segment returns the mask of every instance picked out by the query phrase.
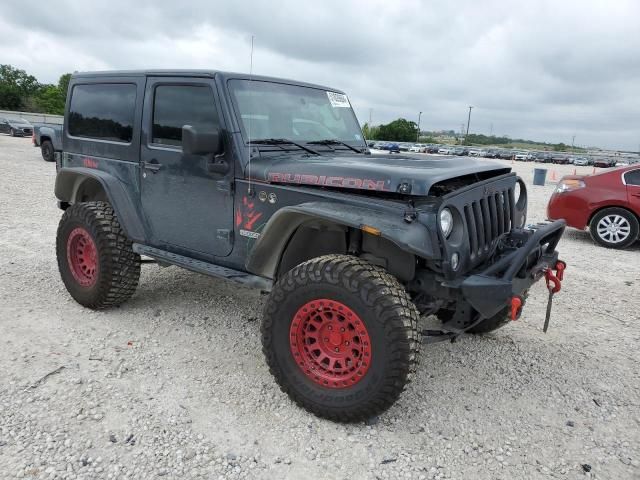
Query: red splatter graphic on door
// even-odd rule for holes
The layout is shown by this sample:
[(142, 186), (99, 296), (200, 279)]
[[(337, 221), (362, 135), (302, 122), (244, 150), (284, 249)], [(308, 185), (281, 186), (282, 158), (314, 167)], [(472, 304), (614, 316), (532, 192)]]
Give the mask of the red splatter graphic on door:
[(236, 226), (248, 230), (252, 230), (254, 226), (255, 222), (261, 218), (263, 214), (255, 211), (255, 202), (244, 195), (240, 208), (236, 210), (235, 219)]

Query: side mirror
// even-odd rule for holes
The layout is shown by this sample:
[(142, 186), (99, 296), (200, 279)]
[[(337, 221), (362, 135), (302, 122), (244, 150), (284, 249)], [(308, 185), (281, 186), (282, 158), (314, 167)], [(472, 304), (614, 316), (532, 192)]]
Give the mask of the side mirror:
[(190, 125), (184, 125), (182, 128), (182, 148), (184, 153), (192, 155), (202, 155), (211, 154), (216, 155), (222, 152), (222, 148), (221, 136), (219, 130), (203, 132), (196, 131), (196, 128)]

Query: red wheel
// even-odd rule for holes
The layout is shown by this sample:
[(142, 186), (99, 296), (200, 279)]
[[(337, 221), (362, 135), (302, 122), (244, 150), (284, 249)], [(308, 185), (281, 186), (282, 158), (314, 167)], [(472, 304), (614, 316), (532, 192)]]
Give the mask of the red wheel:
[(98, 258), (97, 249), (94, 241), (87, 231), (81, 227), (76, 227), (69, 235), (67, 241), (67, 257), (70, 270), (75, 280), (84, 287), (90, 287), (94, 285), (98, 275)]
[(123, 231), (110, 205), (105, 202), (87, 202), (72, 204), (62, 216), (58, 229), (56, 243), (56, 256), (61, 277), (65, 286), (73, 298), (82, 305), (95, 309), (100, 309), (120, 304), (129, 298), (135, 291), (140, 273), (140, 257), (132, 249), (132, 244)]
[(368, 370), (372, 361), (371, 340), (364, 322), (349, 308), (341, 302), (325, 299), (319, 299), (308, 302), (298, 309), (291, 324), (290, 331), (290, 341), (291, 351), (297, 364), (308, 378), (324, 387), (333, 388), (345, 388), (356, 384), (362, 379)]
[(404, 289), (397, 280), (382, 269), (361, 259), (343, 255), (327, 255), (312, 259), (293, 268), (277, 281), (266, 303), (261, 331), (264, 352), (271, 371), (282, 389), (297, 403), (315, 414), (335, 420), (354, 421), (365, 419), (384, 411), (398, 398), (408, 381), (417, 361), (418, 337), (417, 327), (418, 313)]

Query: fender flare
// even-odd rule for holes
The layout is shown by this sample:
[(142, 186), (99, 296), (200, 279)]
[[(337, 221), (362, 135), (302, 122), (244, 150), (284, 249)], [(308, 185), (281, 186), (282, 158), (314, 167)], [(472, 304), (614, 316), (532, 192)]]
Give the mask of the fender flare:
[(57, 173), (55, 184), (55, 195), (60, 201), (71, 204), (76, 203), (76, 196), (79, 189), (86, 180), (93, 179), (100, 183), (117, 216), (118, 220), (128, 237), (134, 242), (144, 242), (146, 238), (145, 231), (140, 213), (136, 208), (122, 181), (110, 174), (99, 170), (81, 167), (75, 168), (63, 168)]
[(409, 223), (405, 222), (401, 211), (394, 209), (369, 208), (357, 205), (344, 206), (329, 202), (310, 202), (294, 206), (285, 207), (277, 211), (270, 219), (264, 228), (260, 237), (249, 254), (246, 263), (246, 268), (249, 272), (269, 278), (274, 279), (283, 253), (295, 231), (304, 223), (318, 221), (360, 229), (364, 225), (379, 229), (381, 237), (390, 241), (401, 249), (423, 258), (433, 258), (440, 255), (434, 252), (431, 233), (427, 227), (417, 221)]

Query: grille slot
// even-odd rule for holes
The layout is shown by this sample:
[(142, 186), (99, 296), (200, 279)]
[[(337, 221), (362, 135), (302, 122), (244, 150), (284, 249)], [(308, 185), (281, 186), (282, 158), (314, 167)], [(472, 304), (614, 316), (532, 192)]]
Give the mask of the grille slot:
[(514, 190), (510, 188), (501, 192), (489, 194), (464, 206), (464, 215), (467, 226), (467, 230), (471, 259), (475, 259), (490, 251), (494, 242), (503, 234), (510, 231), (513, 227), (513, 220), (515, 212)]

